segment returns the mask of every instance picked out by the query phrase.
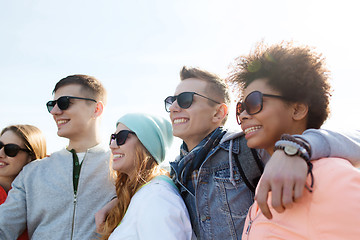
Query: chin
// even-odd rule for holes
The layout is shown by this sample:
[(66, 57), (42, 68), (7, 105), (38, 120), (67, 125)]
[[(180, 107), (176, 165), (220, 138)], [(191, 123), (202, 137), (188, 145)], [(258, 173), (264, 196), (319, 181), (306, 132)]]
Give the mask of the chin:
[(262, 144), (258, 141), (255, 140), (257, 139), (250, 139), (247, 141), (247, 145), (249, 148), (260, 149), (262, 148)]
[(181, 135), (182, 137), (183, 135), (184, 134), (180, 131), (173, 130), (173, 133), (172, 133), (174, 137), (177, 137), (182, 139)]

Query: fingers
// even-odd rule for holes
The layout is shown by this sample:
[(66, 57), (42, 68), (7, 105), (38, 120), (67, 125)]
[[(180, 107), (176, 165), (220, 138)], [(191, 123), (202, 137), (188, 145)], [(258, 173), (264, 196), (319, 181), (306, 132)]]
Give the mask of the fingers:
[(295, 202), (300, 199), (303, 195), (304, 187), (305, 189), (306, 179), (304, 178), (300, 178), (298, 179), (297, 179), (294, 189), (294, 200)]
[(271, 189), (270, 190), (270, 185), (267, 184), (267, 181), (266, 183), (260, 180), (255, 198), (255, 199), (257, 202), (261, 211), (266, 218), (271, 219), (272, 217), (272, 215), (268, 205), (268, 193)]
[(280, 205), (281, 203), (281, 208), (278, 208), (274, 207), (277, 212), (281, 213), (286, 210), (284, 209), (289, 209), (293, 207), (294, 199), (294, 188), (295, 182), (291, 180), (284, 182), (284, 184), (282, 188), (282, 199)]
[(274, 184), (271, 185), (272, 193), (272, 207), (279, 213), (281, 213), (285, 211), (285, 209), (283, 206), (282, 199), (283, 201), (283, 184), (282, 182), (274, 181)]
[(276, 151), (267, 163), (263, 174), (259, 182), (255, 199), (257, 202), (264, 216), (271, 220), (272, 214), (267, 201), (268, 199), (268, 194), (271, 190), (271, 203), (272, 207), (276, 212), (281, 213), (287, 209), (292, 208), (295, 202), (302, 197), (307, 175), (307, 166), (305, 161), (298, 156), (288, 156), (282, 151)]

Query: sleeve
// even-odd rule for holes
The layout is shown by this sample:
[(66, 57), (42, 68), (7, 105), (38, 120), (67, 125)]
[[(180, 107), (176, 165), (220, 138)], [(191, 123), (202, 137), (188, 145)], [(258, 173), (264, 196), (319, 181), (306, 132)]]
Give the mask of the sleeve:
[(15, 179), (12, 184), (12, 189), (9, 191), (8, 196), (4, 204), (0, 205), (0, 239), (16, 239), (23, 232), (26, 227), (26, 195), (23, 182), (24, 173), (22, 170), (19, 175)]
[(317, 184), (317, 188), (313, 193), (314, 195), (312, 200), (313, 206), (310, 210), (311, 217), (309, 223), (312, 227), (314, 239), (359, 239), (360, 233), (360, 229), (358, 225), (360, 221), (360, 171), (352, 166), (349, 162), (336, 158), (317, 161), (314, 165), (315, 169), (314, 170), (315, 184)]
[(295, 135), (301, 138), (310, 143), (312, 154), (311, 160), (327, 157), (338, 157), (343, 158), (348, 160), (355, 166), (360, 166), (360, 130), (355, 130), (351, 132), (343, 132), (341, 133), (328, 130), (320, 129), (308, 129), (301, 135)]
[(180, 240), (190, 240), (192, 236), (192, 230), (189, 215), (181, 197), (173, 192), (161, 189), (155, 188), (146, 199), (140, 210), (140, 215), (137, 226), (137, 231), (139, 234), (139, 239), (144, 240), (144, 239), (173, 240), (179, 239)]

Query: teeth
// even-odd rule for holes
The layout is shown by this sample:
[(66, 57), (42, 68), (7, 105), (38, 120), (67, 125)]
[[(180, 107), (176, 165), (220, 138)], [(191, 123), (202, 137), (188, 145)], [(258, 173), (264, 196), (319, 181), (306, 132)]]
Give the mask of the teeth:
[(63, 124), (68, 122), (68, 120), (61, 120), (57, 121), (57, 124)]
[(254, 126), (256, 127), (251, 127), (244, 130), (244, 133), (247, 134), (255, 131), (261, 128), (260, 126)]
[(117, 154), (113, 155), (113, 158), (120, 158), (126, 156), (123, 154)]
[(180, 123), (184, 123), (188, 121), (188, 119), (182, 118), (180, 119), (176, 119), (172, 122), (175, 124)]
[(0, 162), (0, 166), (5, 166), (6, 164), (4, 162)]

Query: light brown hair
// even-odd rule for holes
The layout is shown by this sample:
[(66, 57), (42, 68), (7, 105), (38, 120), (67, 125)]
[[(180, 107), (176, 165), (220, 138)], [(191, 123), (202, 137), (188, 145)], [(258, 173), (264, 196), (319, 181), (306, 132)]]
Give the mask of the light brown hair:
[(46, 157), (46, 141), (44, 136), (40, 130), (36, 127), (32, 125), (22, 125), (18, 124), (20, 125), (11, 125), (5, 128), (1, 131), (1, 135), (8, 131), (12, 131), (14, 133), (24, 141), (24, 144), (26, 148), (30, 151), (31, 161), (37, 159), (41, 159), (45, 157)]
[(130, 203), (131, 199), (138, 190), (145, 184), (155, 177), (159, 175), (165, 175), (169, 176), (169, 173), (165, 170), (160, 168), (160, 167), (151, 155), (142, 144), (139, 140), (135, 148), (136, 157), (134, 170), (130, 177), (127, 174), (114, 171), (116, 192), (117, 193), (118, 203), (110, 212), (106, 219), (104, 224), (99, 232), (102, 236), (101, 239), (108, 239), (110, 235), (122, 220), (125, 214)]
[(62, 79), (56, 84), (54, 89), (53, 92), (54, 93), (60, 88), (67, 85), (73, 84), (77, 84), (81, 86), (82, 87), (82, 91), (86, 97), (92, 98), (96, 100), (97, 101), (102, 101), (104, 105), (106, 105), (107, 99), (107, 95), (106, 91), (104, 87), (100, 81), (94, 77), (86, 75), (82, 75), (78, 74), (79, 75), (71, 75), (66, 77)]

